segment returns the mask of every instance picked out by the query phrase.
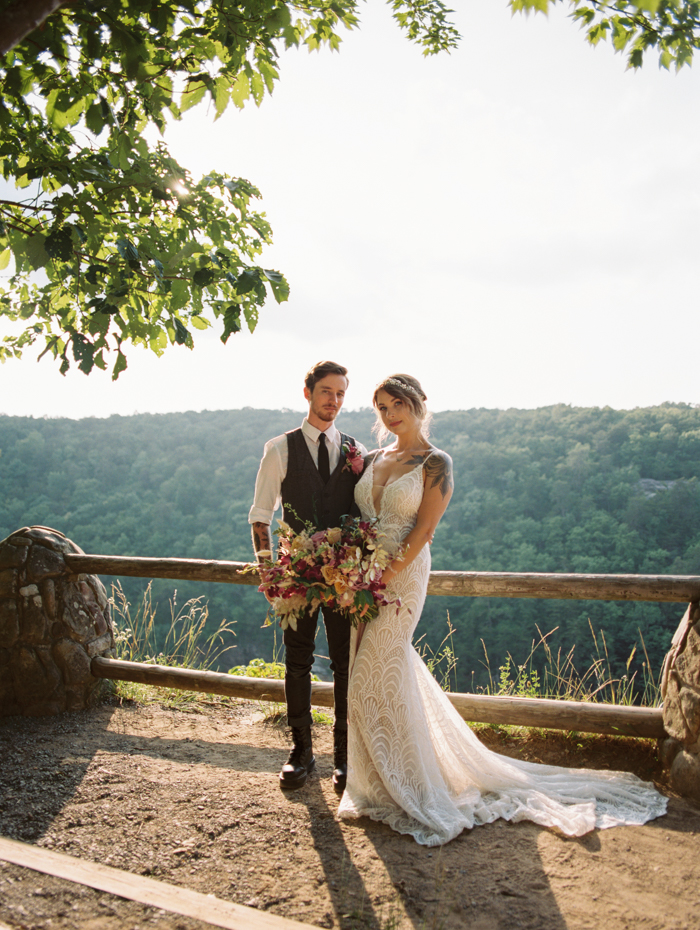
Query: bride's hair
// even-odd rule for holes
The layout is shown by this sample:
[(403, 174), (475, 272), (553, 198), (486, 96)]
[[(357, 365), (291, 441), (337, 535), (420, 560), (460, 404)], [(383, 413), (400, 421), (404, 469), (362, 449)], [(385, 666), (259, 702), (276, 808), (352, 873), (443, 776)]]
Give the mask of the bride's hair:
[(376, 414), (376, 419), (372, 431), (376, 436), (378, 441), (381, 446), (390, 434), (383, 424), (377, 407), (377, 396), (380, 391), (384, 391), (394, 397), (405, 401), (421, 422), (421, 432), (427, 440), (433, 415), (427, 411), (426, 403), (427, 397), (418, 380), (409, 375), (400, 373), (391, 375), (383, 380), (376, 386), (373, 396), (373, 404)]

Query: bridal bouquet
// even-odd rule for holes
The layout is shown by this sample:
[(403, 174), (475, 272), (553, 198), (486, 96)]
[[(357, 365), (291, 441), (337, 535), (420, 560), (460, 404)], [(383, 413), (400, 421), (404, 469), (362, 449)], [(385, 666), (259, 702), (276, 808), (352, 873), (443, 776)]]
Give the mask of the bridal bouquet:
[[(379, 532), (376, 523), (348, 518), (342, 526), (319, 531), (309, 524), (298, 534), (282, 520), (275, 534), (279, 536), (279, 558), (275, 562), (270, 551), (259, 552), (258, 568), (261, 583), (258, 590), (272, 598), (272, 608), (283, 630), (290, 626), (296, 631), (298, 618), (307, 610), (324, 605), (340, 611), (349, 618), (354, 626), (376, 618), (380, 606), (400, 605), (399, 599), (389, 600), (384, 592), (385, 586), (381, 581), (382, 572), (394, 558), (382, 545), (383, 534)], [(269, 615), (265, 625), (272, 625)]]

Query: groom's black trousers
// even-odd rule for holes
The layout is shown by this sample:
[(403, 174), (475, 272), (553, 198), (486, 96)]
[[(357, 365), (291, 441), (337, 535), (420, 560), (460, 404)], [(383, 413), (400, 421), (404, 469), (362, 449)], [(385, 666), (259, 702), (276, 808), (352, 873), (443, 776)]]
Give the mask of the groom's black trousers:
[[(311, 671), (313, 664), (316, 633), (319, 609), (303, 614), (298, 622), (296, 632), (289, 626), (284, 632), (283, 639), (285, 647), (285, 693), (289, 726), (297, 727), (311, 726)], [(329, 650), (330, 666), (334, 679), (335, 729), (347, 729), (347, 702), (350, 636), (351, 627), (350, 620), (333, 610), (322, 608)]]

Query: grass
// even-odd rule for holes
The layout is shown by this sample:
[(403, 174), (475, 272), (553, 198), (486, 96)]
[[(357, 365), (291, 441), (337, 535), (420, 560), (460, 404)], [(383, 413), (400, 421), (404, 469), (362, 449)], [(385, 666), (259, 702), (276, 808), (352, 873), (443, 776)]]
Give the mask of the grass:
[[(270, 662), (260, 658), (253, 658), (246, 666), (236, 666), (228, 670), (230, 674), (257, 678), (278, 679), (285, 679), (285, 666), (281, 658), (282, 647), (277, 638), (276, 628), (274, 632), (273, 657)], [(256, 703), (259, 710), (264, 713), (267, 721), (282, 726), (287, 726), (286, 711), (286, 705), (278, 702), (258, 701)], [(312, 706), (312, 719), (314, 724), (333, 724), (333, 714)], [(312, 681), (320, 680), (317, 674), (311, 674)]]
[(425, 639), (425, 633), (413, 644), (431, 673), (436, 679), (444, 691), (455, 691), (457, 687), (456, 668), (458, 660), (453, 648), (453, 636), (455, 631), (448, 610), (447, 615), (448, 631), (436, 651), (433, 651)]
[[(641, 683), (630, 669), (637, 650), (634, 645), (626, 664), (626, 674), (613, 676), (604, 631), (596, 633), (589, 621), (596, 657), (584, 672), (579, 673), (574, 660), (575, 646), (566, 651), (551, 649), (549, 641), (556, 628), (534, 640), (525, 662), (517, 664), (509, 652), (494, 673), (483, 639), (484, 657), (482, 663), (488, 672), (488, 684), (475, 692), (505, 696), (599, 702), (623, 705), (657, 706), (660, 700), (659, 679), (653, 673), (641, 631), (640, 638), (644, 657)], [(164, 640), (158, 638), (150, 583), (134, 613), (119, 583), (112, 585), (111, 601), (118, 659), (202, 670), (214, 668), (233, 645), (225, 643), (234, 635), (232, 624), (225, 620), (214, 632), (207, 634), (208, 606), (202, 597), (191, 599), (177, 610), (176, 594), (169, 603), (170, 621)], [(452, 691), (457, 689), (456, 669), (458, 660), (453, 647), (454, 627), (447, 612), (447, 634), (436, 650), (431, 649), (423, 634), (414, 645), (443, 690)], [(111, 682), (117, 698), (144, 703), (160, 703), (180, 709), (195, 705), (203, 699), (196, 693), (129, 682)], [(284, 679), (285, 668), (281, 656), (282, 646), (275, 633), (272, 660), (254, 658), (247, 665), (230, 668), (230, 674), (261, 678)], [(269, 722), (286, 726), (286, 709), (284, 703), (261, 701), (256, 703)], [(312, 712), (314, 724), (333, 724), (333, 714), (313, 707)], [(212, 695), (214, 703), (229, 703), (234, 699)]]
[[(602, 629), (597, 635), (589, 619), (589, 625), (595, 648), (595, 659), (583, 673), (579, 672), (574, 661), (575, 645), (565, 653), (560, 648), (554, 653), (548, 641), (557, 628), (544, 635), (538, 628), (539, 640), (533, 640), (529, 654), (523, 664), (516, 664), (509, 652), (494, 676), (483, 639), (484, 659), (482, 663), (488, 671), (489, 684), (478, 692), (497, 695), (617, 704), (656, 707), (660, 701), (660, 680), (652, 670), (641, 630), (639, 632), (644, 658), (642, 665), (642, 680), (638, 682), (637, 671), (630, 673), (631, 665), (638, 649), (635, 644), (626, 662), (626, 672), (620, 676), (613, 675), (605, 635)], [(541, 673), (536, 666), (536, 659), (543, 655)]]
[[(218, 666), (220, 660), (234, 645), (226, 645), (226, 640), (235, 634), (232, 625), (225, 619), (214, 632), (206, 635), (206, 627), (209, 616), (207, 603), (202, 597), (191, 599), (176, 610), (176, 594), (169, 603), (170, 621), (164, 641), (160, 644), (156, 625), (156, 608), (153, 602), (150, 582), (134, 613), (118, 581), (112, 585), (111, 602), (117, 658), (128, 661), (207, 671)], [(118, 699), (145, 703), (158, 703), (176, 709), (185, 709), (203, 702), (201, 693), (130, 682), (112, 681), (113, 692)], [(285, 667), (280, 658), (281, 648), (275, 632), (272, 661), (254, 658), (245, 666), (235, 666), (229, 669), (229, 674), (261, 678), (284, 679)], [(268, 721), (282, 726), (286, 725), (286, 708), (284, 703), (261, 701), (256, 704)], [(317, 724), (333, 724), (333, 715), (312, 707), (313, 722)], [(219, 695), (208, 695), (209, 703), (226, 704), (238, 700)], [(320, 680), (314, 674), (311, 680)]]
[[(164, 640), (159, 640), (156, 624), (156, 608), (152, 600), (152, 590), (150, 582), (134, 613), (118, 581), (113, 584), (110, 601), (115, 631), (117, 658), (128, 661), (203, 670), (208, 670), (217, 665), (223, 655), (233, 648), (233, 644), (226, 645), (226, 640), (235, 635), (232, 625), (225, 619), (214, 632), (207, 635), (206, 628), (209, 616), (207, 604), (202, 597), (190, 599), (177, 610), (176, 595), (169, 601), (170, 621)], [(119, 699), (135, 701), (139, 703), (161, 703), (174, 708), (183, 709), (202, 701), (197, 693), (130, 682), (112, 681), (114, 692)], [(227, 703), (230, 699), (215, 695), (210, 695), (218, 703)]]

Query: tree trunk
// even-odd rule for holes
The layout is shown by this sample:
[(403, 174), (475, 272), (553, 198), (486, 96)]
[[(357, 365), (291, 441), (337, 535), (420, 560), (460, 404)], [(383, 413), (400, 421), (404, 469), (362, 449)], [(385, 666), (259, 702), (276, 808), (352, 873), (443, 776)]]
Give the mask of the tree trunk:
[(45, 21), (47, 17), (71, 0), (15, 0), (0, 15), (0, 55), (4, 55), (17, 45)]

